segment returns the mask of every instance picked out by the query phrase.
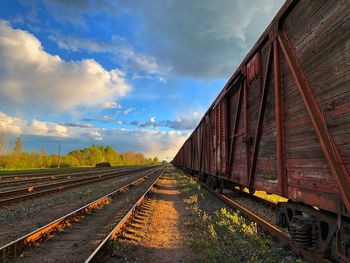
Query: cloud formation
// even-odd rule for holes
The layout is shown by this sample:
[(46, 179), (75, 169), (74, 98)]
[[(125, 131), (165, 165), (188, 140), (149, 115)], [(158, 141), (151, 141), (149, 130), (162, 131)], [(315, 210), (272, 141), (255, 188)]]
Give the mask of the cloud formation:
[(121, 151), (125, 151), (129, 149), (133, 149), (134, 151), (143, 152), (146, 156), (151, 157), (158, 156), (161, 160), (165, 159), (169, 161), (174, 157), (178, 150), (188, 137), (190, 133), (182, 133), (173, 131), (163, 132), (165, 131), (143, 130), (112, 129), (104, 131), (104, 141), (108, 144)]
[(31, 34), (25, 31), (12, 28), (6, 21), (0, 21), (0, 92), (1, 100), (9, 100), (23, 106), (28, 106), (40, 108), (52, 108), (58, 111), (65, 111), (81, 106), (98, 106), (111, 100), (124, 95), (130, 90), (130, 86), (126, 83), (123, 72), (117, 69), (107, 71), (93, 59), (86, 59), (78, 61), (64, 61), (58, 56), (52, 55), (44, 51), (39, 40)]
[(133, 121), (129, 122), (129, 124), (137, 127), (146, 128), (166, 127), (172, 130), (179, 131), (190, 131), (194, 129), (198, 124), (201, 118), (201, 117), (198, 112), (194, 112), (191, 114), (189, 114), (185, 116), (176, 118), (175, 120), (166, 120), (156, 121), (156, 117), (151, 117), (148, 122)]
[(113, 102), (106, 102), (101, 106), (105, 109), (121, 109), (121, 105), (119, 103)]
[[(131, 71), (134, 75), (137, 72), (143, 72), (152, 74), (161, 75), (166, 74), (166, 69), (161, 69), (157, 63), (155, 58), (135, 51), (129, 43), (123, 38), (116, 35), (112, 36), (110, 41), (108, 42), (99, 41), (94, 39), (86, 39), (76, 36), (64, 36), (56, 34), (57, 35), (51, 35), (50, 39), (57, 43), (60, 48), (65, 49), (72, 51), (86, 51), (90, 53), (106, 53), (114, 55), (113, 60), (121, 64), (126, 70)], [(153, 79), (157, 79), (160, 81), (164, 81), (164, 77), (153, 77)]]
[[(119, 151), (125, 151), (130, 150), (142, 152), (147, 156), (152, 157), (157, 156), (162, 159), (166, 159), (170, 161), (190, 134), (188, 132), (184, 133), (172, 131), (158, 131), (146, 129), (131, 130), (125, 129), (115, 129), (97, 128), (91, 125), (87, 125), (79, 123), (70, 123), (60, 124), (33, 119), (30, 123), (20, 118), (16, 117), (10, 116), (0, 111), (0, 129), (6, 133), (13, 135), (18, 135), (31, 137), (34, 135), (40, 137), (35, 139), (41, 141), (49, 138), (53, 142), (60, 138), (62, 143), (68, 144), (74, 140), (74, 145), (84, 145), (86, 146), (97, 142), (106, 145), (110, 145)], [(37, 143), (33, 146), (37, 147), (41, 143)], [(33, 137), (31, 141), (35, 140)]]
[(93, 126), (92, 124), (88, 123), (72, 122), (74, 123), (63, 123), (62, 125), (69, 127), (73, 127), (88, 128), (92, 128)]
[[(234, 0), (220, 0), (184, 1), (132, 1), (128, 8), (137, 15), (144, 23), (143, 39), (147, 47), (147, 52), (156, 58), (159, 63), (166, 65), (171, 65), (174, 74), (189, 77), (213, 79), (214, 78), (229, 77), (258, 38), (282, 4), (285, 0), (252, 0), (248, 1)], [(160, 40), (154, 45), (154, 39)]]
[[(77, 20), (71, 20), (71, 14), (75, 13), (76, 17), (80, 17), (80, 24), (85, 22), (83, 14), (95, 14), (102, 11), (110, 16), (116, 16), (124, 11), (135, 17), (137, 22), (143, 25), (138, 37), (144, 46), (144, 52), (147, 56), (154, 58), (158, 65), (172, 69), (172, 75), (209, 79), (218, 78), (226, 78), (232, 73), (255, 42), (282, 5), (285, 0), (252, 0), (248, 1), (232, 0), (174, 1), (160, 1), (146, 0), (142, 1), (134, 0), (126, 1), (121, 5), (119, 1), (108, 0), (100, 1), (95, 0), (87, 1), (66, 1), (50, 0), (46, 2), (51, 12), (61, 19), (65, 17), (71, 22), (78, 24)], [(139, 64), (153, 65), (141, 59)], [(92, 43), (87, 43), (93, 48), (98, 48)]]
[(45, 136), (56, 137), (68, 137), (69, 133), (68, 132), (68, 128), (65, 126), (60, 124), (49, 122), (44, 122), (34, 119), (29, 123), (21, 118), (15, 117), (10, 116), (0, 111), (0, 127), (4, 132), (19, 135), (25, 134)]

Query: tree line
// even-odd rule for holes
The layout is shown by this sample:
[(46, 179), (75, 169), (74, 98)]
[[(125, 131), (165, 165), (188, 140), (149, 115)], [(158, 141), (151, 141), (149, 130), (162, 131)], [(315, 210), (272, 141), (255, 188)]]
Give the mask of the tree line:
[(131, 151), (120, 153), (112, 148), (111, 146), (97, 145), (92, 145), (81, 150), (75, 150), (64, 155), (60, 156), (57, 154), (47, 154), (44, 148), (38, 153), (33, 150), (29, 152), (24, 152), (21, 137), (17, 137), (14, 147), (10, 151), (7, 149), (5, 137), (0, 131), (0, 169), (21, 169), (44, 168), (65, 167), (94, 166), (98, 163), (107, 162), (114, 166), (121, 165), (132, 165), (155, 164), (159, 162), (158, 157), (150, 158), (145, 157), (144, 154)]

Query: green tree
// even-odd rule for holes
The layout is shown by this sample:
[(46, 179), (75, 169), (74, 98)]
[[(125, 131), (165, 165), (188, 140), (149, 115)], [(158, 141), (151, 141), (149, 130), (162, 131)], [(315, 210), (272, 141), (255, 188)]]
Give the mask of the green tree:
[(117, 159), (119, 159), (119, 155), (118, 154), (111, 146), (107, 146), (104, 150), (104, 155), (105, 161), (106, 161), (112, 164), (117, 164), (119, 160)]
[(41, 165), (38, 167), (46, 167), (50, 166), (48, 164), (48, 157), (46, 152), (44, 148), (42, 148), (40, 152), (38, 157), (39, 161), (37, 162)]
[(13, 153), (16, 155), (21, 154), (23, 150), (23, 144), (20, 136), (18, 136), (15, 142), (15, 145), (13, 149)]
[[(158, 163), (159, 161), (157, 157), (153, 158), (148, 158), (144, 156), (144, 154), (131, 151), (120, 153), (112, 148), (111, 146), (97, 145), (92, 145), (81, 150), (75, 150), (65, 155), (61, 156), (61, 166), (67, 167), (72, 166), (93, 166), (101, 162), (109, 162), (113, 165), (124, 165), (147, 164)], [(50, 167), (57, 167), (58, 154), (55, 154), (48, 155), (43, 147), (40, 152), (37, 153), (33, 150), (27, 153), (23, 151), (23, 145), (21, 137), (17, 137), (15, 144), (13, 148), (13, 153), (8, 153), (0, 154), (0, 168), (10, 169), (15, 168), (20, 169)], [(1, 145), (1, 127), (0, 129), (0, 147)]]
[(92, 166), (96, 165), (96, 164), (104, 161), (104, 157), (102, 153), (101, 152), (101, 148), (97, 147), (96, 145), (92, 145), (92, 146), (83, 150), (84, 157), (87, 159), (88, 165), (92, 165)]
[(6, 155), (7, 153), (7, 138), (5, 133), (2, 128), (1, 126), (0, 128), (0, 156)]

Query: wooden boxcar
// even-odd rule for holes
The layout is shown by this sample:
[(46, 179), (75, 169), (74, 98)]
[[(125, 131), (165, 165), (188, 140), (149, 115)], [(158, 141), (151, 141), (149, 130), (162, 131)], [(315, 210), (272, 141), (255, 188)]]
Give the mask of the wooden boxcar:
[(350, 97), (350, 0), (292, 0), (286, 2), (263, 34), (232, 76), (204, 116), (198, 126), (175, 157), (173, 163), (195, 174), (214, 187), (227, 187), (232, 185), (249, 188), (252, 193), (256, 189), (280, 195), (289, 199), (287, 203), (280, 203), (277, 217), (280, 226), (292, 229), (301, 225), (310, 226), (306, 232), (301, 236), (291, 234), (295, 242), (302, 246), (322, 254), (334, 253), (334, 257), (350, 258)]

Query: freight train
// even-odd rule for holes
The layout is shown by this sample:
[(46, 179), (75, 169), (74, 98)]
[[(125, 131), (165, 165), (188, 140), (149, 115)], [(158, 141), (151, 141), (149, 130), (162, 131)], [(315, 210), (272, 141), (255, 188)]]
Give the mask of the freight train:
[(212, 187), (220, 190), (233, 187), (248, 188), (251, 194), (256, 190), (261, 190), (287, 198), (289, 202), (279, 203), (276, 217), (278, 225), (289, 230), (292, 240), (301, 247), (325, 257), (348, 261), (350, 257), (350, 51), (350, 0), (287, 0), (268, 27), (234, 73), (205, 114), (198, 125), (173, 159), (173, 164), (184, 169)]

